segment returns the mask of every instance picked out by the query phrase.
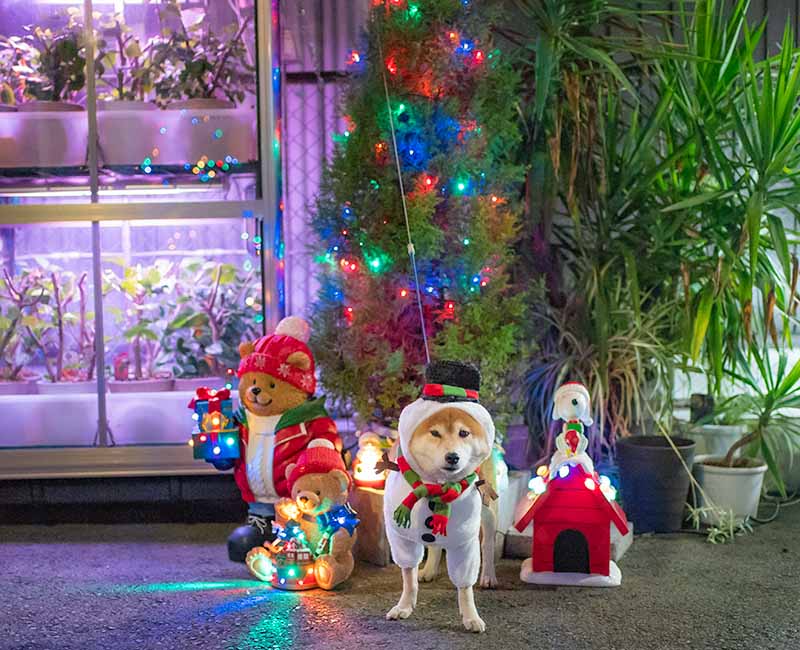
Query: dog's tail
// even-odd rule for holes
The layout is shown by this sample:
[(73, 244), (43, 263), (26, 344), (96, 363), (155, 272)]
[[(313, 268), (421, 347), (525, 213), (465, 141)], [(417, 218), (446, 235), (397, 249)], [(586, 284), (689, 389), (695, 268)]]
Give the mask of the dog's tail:
[[(493, 449), (493, 451), (485, 461), (481, 465), (478, 472), (481, 479), (490, 487), (492, 492), (498, 495), (497, 465), (496, 456)], [(497, 511), (497, 500), (493, 499), (488, 504), (491, 509), (496, 513)]]

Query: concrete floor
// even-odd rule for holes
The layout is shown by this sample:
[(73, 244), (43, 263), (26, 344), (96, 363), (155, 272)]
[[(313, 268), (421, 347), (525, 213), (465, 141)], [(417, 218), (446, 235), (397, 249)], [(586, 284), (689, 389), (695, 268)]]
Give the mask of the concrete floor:
[(224, 544), (229, 525), (204, 525), (56, 526), (52, 527), (0, 526), (0, 649), (5, 650), (201, 648), (276, 649), (310, 647), (372, 650), (387, 647), (410, 649), (491, 649), (544, 648), (646, 650), (685, 648), (743, 649), (800, 648), (800, 510), (799, 506), (783, 511), (779, 520), (728, 546), (712, 546), (693, 534), (638, 538), (621, 563), (623, 586), (610, 590), (536, 588), (518, 582), (519, 561), (504, 560), (499, 567), (500, 589), (477, 592), (477, 606), (488, 626), (486, 635), (473, 635), (462, 630), (457, 612), (455, 593), (445, 577), (421, 587), (418, 610), (407, 621), (387, 622), (383, 617), (400, 593), (399, 570), (359, 565), (350, 581), (339, 592), (284, 593), (251, 580), (243, 566), (228, 562)]

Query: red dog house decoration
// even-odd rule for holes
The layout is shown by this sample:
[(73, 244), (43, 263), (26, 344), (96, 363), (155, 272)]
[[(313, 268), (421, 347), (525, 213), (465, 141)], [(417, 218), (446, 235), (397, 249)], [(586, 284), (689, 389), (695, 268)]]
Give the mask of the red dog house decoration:
[(521, 532), (533, 521), (533, 544), (532, 557), (524, 561), (520, 576), (522, 580), (529, 583), (586, 586), (618, 586), (621, 581), (621, 571), (611, 559), (611, 526), (615, 526), (621, 535), (629, 533), (625, 514), (617, 503), (606, 496), (596, 473), (588, 474), (581, 465), (563, 464), (558, 473), (547, 481), (546, 490), (536, 498), (528, 511), (515, 526)]

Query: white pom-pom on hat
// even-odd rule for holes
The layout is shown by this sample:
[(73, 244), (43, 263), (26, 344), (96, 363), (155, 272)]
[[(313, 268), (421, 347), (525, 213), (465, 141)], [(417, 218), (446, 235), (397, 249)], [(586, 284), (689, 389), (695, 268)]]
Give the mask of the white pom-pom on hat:
[(308, 443), (307, 448), (311, 448), (322, 447), (331, 449), (335, 451), (335, 446), (330, 440), (322, 438), (318, 438), (312, 440)]
[(288, 316), (280, 321), (276, 327), (275, 334), (289, 336), (305, 343), (307, 343), (310, 337), (310, 326), (303, 318), (296, 316)]

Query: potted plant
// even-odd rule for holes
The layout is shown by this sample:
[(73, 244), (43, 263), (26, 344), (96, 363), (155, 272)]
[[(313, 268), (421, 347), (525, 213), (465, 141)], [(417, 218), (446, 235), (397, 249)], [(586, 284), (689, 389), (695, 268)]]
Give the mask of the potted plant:
[(84, 109), (79, 105), (72, 102), (85, 87), (85, 55), (83, 25), (80, 19), (81, 11), (76, 8), (69, 8), (66, 25), (57, 29), (43, 28), (39, 26), (26, 26), (27, 35), (17, 44), (20, 58), (15, 70), (24, 86), (24, 96), (26, 100), (19, 107), (19, 111), (79, 111)]
[(253, 272), (242, 273), (232, 264), (192, 259), (181, 262), (175, 287), (176, 305), (175, 311), (164, 331), (162, 346), (174, 360), (175, 390), (193, 390), (197, 387), (213, 383), (213, 379), (225, 378), (228, 371), (237, 367), (239, 362), (238, 345), (244, 339), (252, 339), (256, 333), (253, 317), (258, 309), (257, 287), (253, 283)]
[(133, 266), (123, 266), (121, 276), (108, 268), (103, 275), (106, 288), (122, 298), (123, 306), (111, 306), (106, 309), (115, 316), (117, 326), (121, 328), (123, 337), (127, 344), (127, 350), (116, 355), (114, 359), (114, 377), (109, 383), (110, 392), (168, 391), (172, 389), (174, 383), (171, 372), (159, 368), (163, 362), (162, 349), (160, 343), (168, 309), (164, 299), (172, 293), (174, 282), (171, 263), (163, 260), (157, 260), (146, 268), (140, 264)]
[(697, 453), (715, 456), (724, 456), (732, 445), (747, 432), (747, 426), (742, 423), (742, 417), (745, 413), (746, 406), (745, 401), (734, 397), (724, 401), (723, 406), (715, 409), (688, 428), (687, 435), (698, 443)]
[(19, 87), (14, 68), (18, 64), (19, 54), (16, 42), (22, 39), (18, 37), (10, 37), (0, 36), (0, 112), (16, 112), (17, 97), (15, 89)]
[(20, 275), (12, 277), (8, 270), (4, 269), (3, 278), (0, 282), (0, 335), (0, 395), (27, 394), (36, 393), (36, 382), (42, 375), (27, 368), (32, 356), (26, 345), (24, 334), (26, 324), (31, 324), (32, 314), (38, 304), (48, 299), (42, 281), (42, 276), (40, 272), (23, 271)]
[(208, 26), (204, 13), (182, 9), (176, 0), (170, 0), (160, 11), (162, 35), (153, 40), (152, 57), (154, 65), (164, 72), (155, 84), (157, 102), (171, 109), (197, 109), (230, 108), (242, 102), (247, 94), (254, 92), (255, 69), (242, 38), (252, 21), (250, 16), (243, 17), (237, 22), (226, 27), (223, 34), (217, 35)]
[(157, 108), (155, 104), (147, 100), (152, 91), (157, 71), (153, 64), (150, 54), (153, 42), (148, 42), (143, 46), (132, 30), (124, 21), (122, 13), (104, 14), (98, 19), (97, 36), (97, 53), (95, 66), (98, 80), (104, 89), (97, 95), (102, 101), (97, 104), (100, 110), (152, 110)]
[[(695, 475), (708, 497), (720, 511), (731, 512), (739, 520), (756, 515), (764, 478), (767, 472), (776, 489), (785, 497), (786, 491), (780, 465), (781, 455), (791, 460), (800, 442), (800, 424), (790, 409), (800, 408), (800, 359), (789, 369), (788, 358), (785, 351), (778, 351), (776, 362), (755, 346), (751, 346), (749, 353), (757, 372), (743, 358), (737, 372), (730, 371), (731, 377), (745, 387), (747, 392), (730, 399), (723, 407), (740, 414), (740, 420), (749, 421), (749, 427), (729, 448), (724, 456), (712, 455), (698, 456), (695, 466)], [(714, 525), (718, 516), (712, 511), (707, 518)]]
[(39, 302), (30, 318), (26, 321), (25, 329), (32, 348), (38, 352), (44, 364), (45, 374), (38, 384), (38, 393), (43, 394), (84, 393), (96, 391), (93, 313), (89, 311), (87, 290), (88, 276), (86, 272), (79, 275), (50, 265), (43, 269), (42, 283), (48, 300)]

